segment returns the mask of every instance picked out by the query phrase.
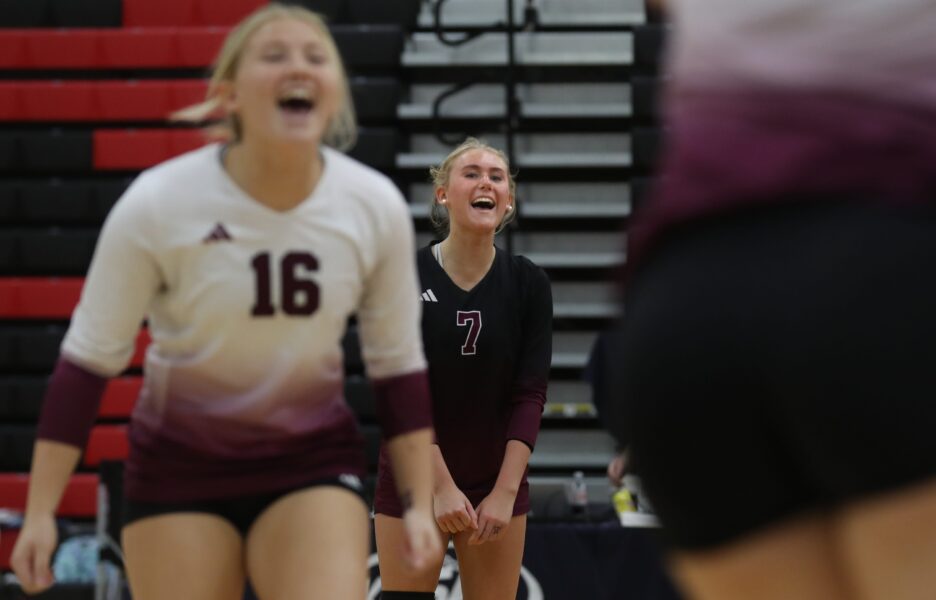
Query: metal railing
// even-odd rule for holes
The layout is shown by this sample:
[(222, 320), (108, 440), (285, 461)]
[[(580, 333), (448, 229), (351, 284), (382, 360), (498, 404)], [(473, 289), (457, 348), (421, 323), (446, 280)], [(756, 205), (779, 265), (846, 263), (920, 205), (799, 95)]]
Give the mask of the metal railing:
[[(515, 17), (515, 0), (506, 0), (506, 21), (499, 21), (487, 27), (469, 29), (463, 32), (462, 37), (455, 39), (447, 37), (447, 32), (442, 22), (442, 8), (447, 0), (435, 0), (433, 8), (433, 29), (440, 42), (451, 47), (457, 47), (469, 42), (486, 33), (505, 32), (507, 40), (507, 57), (504, 81), (505, 93), (505, 118), (502, 129), (505, 139), (505, 153), (511, 165), (517, 165), (516, 157), (515, 136), (520, 126), (521, 101), (517, 95), (517, 65), (515, 49), (515, 35), (518, 29)], [(472, 132), (458, 132), (453, 135), (449, 132), (444, 131), (441, 113), (442, 106), (446, 100), (475, 85), (474, 83), (457, 83), (434, 99), (432, 107), (432, 119), (435, 137), (444, 144), (453, 146)], [(521, 29), (527, 31), (536, 29), (538, 22), (538, 12), (534, 0), (525, 0), (524, 17)], [(513, 226), (508, 226), (505, 231), (505, 241), (507, 252), (513, 252)], [(520, 203), (516, 203), (517, 217), (520, 217)]]

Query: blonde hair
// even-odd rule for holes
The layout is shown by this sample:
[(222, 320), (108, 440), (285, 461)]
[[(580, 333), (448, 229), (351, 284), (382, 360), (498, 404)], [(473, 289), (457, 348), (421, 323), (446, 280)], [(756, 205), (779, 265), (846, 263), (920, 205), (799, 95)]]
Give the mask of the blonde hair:
[(458, 146), (438, 165), (430, 168), (430, 177), (434, 186), (429, 215), (431, 224), (438, 234), (444, 237), (448, 236), (450, 228), (448, 209), (439, 204), (435, 196), (435, 190), (447, 187), (454, 162), (466, 152), (474, 150), (481, 150), (492, 153), (504, 163), (507, 173), (510, 195), (512, 199), (513, 208), (507, 212), (495, 231), (496, 235), (508, 224), (516, 218), (517, 208), (515, 173), (511, 172), (510, 163), (505, 153), (482, 140), (469, 136), (463, 143)]
[[(341, 106), (338, 112), (329, 124), (323, 139), (324, 143), (343, 151), (351, 148), (357, 140), (357, 125), (347, 76), (339, 52), (322, 16), (300, 6), (271, 3), (256, 10), (245, 18), (228, 33), (216, 59), (205, 100), (200, 103), (176, 111), (170, 115), (170, 120), (194, 123), (204, 122), (217, 114), (220, 107), (219, 86), (222, 82), (232, 82), (236, 76), (245, 49), (251, 37), (265, 25), (279, 19), (292, 19), (309, 25), (320, 34), (325, 49), (337, 70), (343, 95)], [(242, 137), (242, 126), (236, 115), (227, 115), (222, 121), (208, 128), (208, 135), (238, 142)]]

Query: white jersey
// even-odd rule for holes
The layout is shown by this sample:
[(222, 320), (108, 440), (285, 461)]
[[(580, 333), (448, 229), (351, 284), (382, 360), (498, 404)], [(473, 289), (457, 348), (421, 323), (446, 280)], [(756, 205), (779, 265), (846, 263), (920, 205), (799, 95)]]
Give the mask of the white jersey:
[(208, 145), (143, 172), (115, 206), (104, 225), (80, 300), (62, 346), (63, 357), (103, 377), (117, 374), (127, 367), (141, 323), (145, 316), (153, 340), (146, 353), (144, 386), (132, 422), (152, 434), (168, 436), (217, 456), (255, 455), (280, 439), (311, 434), (348, 415), (343, 396), (343, 358), (341, 342), (349, 316), (357, 314), (366, 369), (372, 378), (384, 378), (424, 370), (412, 223), (405, 200), (389, 179), (339, 152), (323, 147), (324, 171), (314, 193), (291, 211), (275, 212), (250, 197), (233, 182), (222, 166), (220, 145)]
[(794, 90), (842, 92), (929, 108), (936, 107), (936, 0), (670, 0), (675, 28), (670, 63), (675, 89), (786, 88)]

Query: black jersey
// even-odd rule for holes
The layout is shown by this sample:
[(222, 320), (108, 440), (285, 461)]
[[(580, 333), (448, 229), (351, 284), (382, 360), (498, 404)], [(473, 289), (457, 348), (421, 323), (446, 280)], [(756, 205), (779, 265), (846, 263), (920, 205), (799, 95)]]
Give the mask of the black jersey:
[[(552, 324), (552, 298), (550, 284), (544, 272), (527, 259), (498, 249), (490, 271), (469, 291), (464, 291), (455, 284), (434, 258), (429, 245), (416, 253), (421, 286), (423, 343), (428, 363), (436, 437), (447, 466), (457, 486), (475, 506), (491, 491), (499, 473), (507, 441), (516, 438), (533, 448), (539, 428), (551, 361)], [(526, 513), (529, 503), (525, 477), (515, 505), (514, 515)], [(389, 483), (386, 456), (381, 456), (382, 484)], [(376, 510), (381, 511), (379, 490)]]

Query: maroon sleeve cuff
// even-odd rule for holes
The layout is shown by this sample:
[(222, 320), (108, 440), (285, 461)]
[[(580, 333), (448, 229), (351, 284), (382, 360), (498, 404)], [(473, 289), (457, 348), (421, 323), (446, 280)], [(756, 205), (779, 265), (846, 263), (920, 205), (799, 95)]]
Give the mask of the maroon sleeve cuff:
[(432, 427), (432, 419), (430, 397), (427, 374), (424, 370), (403, 375), (373, 381), (376, 399), (377, 416), (382, 428), (383, 437), (388, 440), (396, 436), (420, 429)]
[(44, 439), (68, 444), (84, 449), (97, 416), (99, 407), (107, 382), (107, 378), (91, 373), (64, 358), (59, 358), (47, 388), (37, 430), (37, 439)]
[(511, 414), (507, 430), (507, 439), (515, 439), (523, 442), (533, 449), (539, 432), (545, 400), (545, 385), (540, 389), (526, 389), (515, 394)]

